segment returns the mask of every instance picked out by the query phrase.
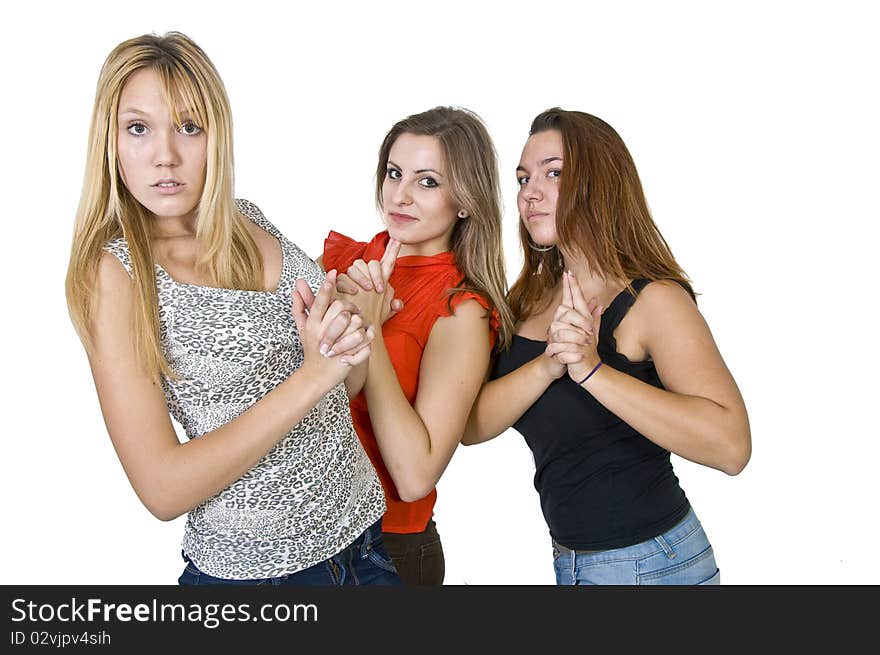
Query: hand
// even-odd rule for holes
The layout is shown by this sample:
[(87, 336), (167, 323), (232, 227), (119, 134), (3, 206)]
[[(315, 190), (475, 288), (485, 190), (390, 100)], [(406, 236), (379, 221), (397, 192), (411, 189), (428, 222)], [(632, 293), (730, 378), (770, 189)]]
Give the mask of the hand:
[(370, 353), (369, 344), (375, 334), (372, 328), (364, 329), (361, 317), (356, 313), (357, 309), (348, 302), (332, 299), (336, 282), (336, 271), (330, 271), (319, 289), (317, 296), (313, 296), (305, 281), (297, 279), (292, 296), (292, 312), (303, 347), (305, 359), (303, 366), (314, 370), (314, 375), (324, 379), (331, 388), (346, 378), (352, 367), (366, 360)]
[(558, 357), (559, 352), (564, 349), (557, 344), (552, 343), (548, 338), (548, 344), (544, 351), (540, 357), (540, 365), (545, 374), (553, 380), (561, 378), (567, 372), (567, 366), (565, 362), (561, 361)]
[(383, 323), (403, 308), (403, 302), (399, 299), (394, 298), (394, 291), (389, 282), (401, 245), (399, 241), (391, 238), (381, 260), (372, 260), (368, 262), (358, 259), (349, 268), (346, 274), (340, 275), (337, 281), (337, 291), (354, 296), (350, 299), (356, 304), (366, 319), (372, 324), (377, 325)]
[(597, 349), (598, 338), (603, 308), (594, 297), (588, 304), (585, 300), (575, 276), (565, 272), (563, 276), (563, 301), (556, 313), (548, 335), (548, 348), (552, 350), (557, 361), (566, 364), (569, 376), (576, 382), (580, 382), (600, 361)]
[(358, 286), (365, 291), (375, 291), (383, 294), (385, 284), (390, 276), (399, 253), (401, 244), (398, 240), (391, 238), (386, 246), (385, 251), (381, 260), (373, 260), (366, 262), (361, 259), (356, 260), (348, 270), (345, 287), (351, 288), (350, 282), (354, 282)]
[[(325, 322), (327, 326), (320, 336), (319, 352), (326, 356), (334, 356), (338, 354), (350, 354), (356, 340), (349, 338), (357, 329), (363, 327), (366, 331), (370, 326), (359, 316), (360, 311), (356, 304), (336, 294), (331, 296), (331, 303), (325, 315)], [(311, 310), (315, 301), (315, 297), (307, 283), (299, 278), (294, 286), (308, 314)], [(338, 273), (335, 285), (338, 287)]]

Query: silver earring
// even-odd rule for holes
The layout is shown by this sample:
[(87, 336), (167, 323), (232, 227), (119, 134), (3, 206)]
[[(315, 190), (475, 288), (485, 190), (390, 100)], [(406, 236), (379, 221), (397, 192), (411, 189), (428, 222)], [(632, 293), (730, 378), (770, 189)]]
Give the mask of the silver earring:
[(547, 252), (555, 248), (555, 245), (543, 246), (539, 246), (532, 241), (530, 237), (528, 239), (528, 244), (531, 249), (537, 252)]
[(461, 209), (457, 214), (458, 218), (460, 219), (464, 219), (468, 218), (468, 213), (465, 209)]

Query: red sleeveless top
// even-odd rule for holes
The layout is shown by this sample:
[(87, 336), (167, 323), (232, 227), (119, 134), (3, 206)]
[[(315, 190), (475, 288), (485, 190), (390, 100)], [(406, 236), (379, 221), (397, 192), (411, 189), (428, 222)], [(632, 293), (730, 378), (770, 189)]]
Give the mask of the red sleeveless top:
[[(399, 256), (389, 281), (395, 292), (395, 297), (404, 301), (404, 308), (382, 326), (383, 338), (403, 393), (412, 406), (416, 399), (421, 358), (433, 325), (438, 318), (451, 315), (458, 304), (468, 299), (475, 299), (488, 311), (489, 305), (485, 297), (473, 292), (460, 292), (450, 298), (447, 290), (460, 286), (464, 277), (455, 265), (453, 252), (448, 251), (432, 256)], [(362, 444), (377, 471), (385, 491), (387, 511), (383, 518), (383, 531), (395, 533), (413, 533), (423, 531), (432, 516), (436, 498), (436, 488), (419, 501), (402, 502), (381, 456), (371, 423), (363, 390), (350, 403), (354, 426)], [(382, 259), (389, 238), (387, 231), (379, 233), (368, 243), (358, 242), (331, 230), (324, 244), (323, 263), (325, 270), (335, 269), (343, 274), (357, 258), (366, 261)], [(497, 336), (498, 318), (494, 310), (490, 316), (489, 350), (493, 347)]]

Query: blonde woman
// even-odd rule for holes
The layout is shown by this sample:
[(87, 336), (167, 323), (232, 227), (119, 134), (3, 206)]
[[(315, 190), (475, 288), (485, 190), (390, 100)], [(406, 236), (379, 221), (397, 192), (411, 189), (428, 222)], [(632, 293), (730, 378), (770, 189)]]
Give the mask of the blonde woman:
[(380, 149), (377, 173), (376, 199), (387, 229), (363, 244), (331, 231), (325, 243), (323, 266), (340, 270), (339, 288), (349, 293), (368, 323), (383, 325), (372, 344), (370, 359), (350, 385), (354, 390), (363, 382), (363, 391), (352, 400), (352, 412), (357, 433), (377, 469), (385, 489), (388, 510), (383, 520), (383, 539), (402, 580), (407, 584), (438, 585), (443, 581), (445, 567), (441, 542), (432, 518), (437, 483), (459, 443), (471, 407), (485, 376), (494, 343), (508, 344), (513, 323), (504, 301), (505, 290), (499, 191), (495, 151), (484, 125), (473, 113), (459, 109), (440, 107), (403, 119), (391, 128)]
[[(126, 41), (111, 51), (100, 74), (92, 121), (84, 187), (77, 217), (67, 281), (67, 297), (72, 319), (84, 343), (110, 439), (138, 497), (157, 518), (166, 521), (188, 512), (182, 547), (186, 564), (180, 584), (358, 584), (399, 582), (382, 547), (379, 521), (385, 508), (380, 482), (353, 430), (344, 382), (354, 366), (368, 358), (371, 335), (354, 306), (334, 299), (335, 272), (324, 274), (298, 247), (286, 239), (251, 202), (233, 199), (231, 112), (222, 82), (205, 53), (186, 36), (174, 32), (161, 36), (147, 35)], [(168, 412), (181, 424), (189, 440), (179, 443)]]
[(518, 325), (509, 349), (501, 352), (474, 408), (464, 440), (466, 444), (485, 442), (512, 426), (523, 434), (537, 463), (534, 481), (553, 542), (555, 571), (558, 584), (719, 584), (720, 575), (711, 545), (672, 469), (670, 452), (734, 476), (747, 464), (752, 448), (744, 402), (697, 307), (691, 285), (650, 216), (634, 163), (618, 132), (596, 116), (556, 108), (535, 117), (517, 169), (518, 205), (525, 264), (508, 297)]

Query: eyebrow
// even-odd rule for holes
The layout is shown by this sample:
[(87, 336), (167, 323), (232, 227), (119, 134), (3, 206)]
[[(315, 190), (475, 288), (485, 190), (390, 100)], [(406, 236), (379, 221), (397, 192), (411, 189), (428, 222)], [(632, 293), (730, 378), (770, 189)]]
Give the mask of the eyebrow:
[[(562, 157), (555, 156), (551, 156), (540, 161), (538, 166), (543, 166), (555, 161), (563, 161)], [(520, 171), (527, 172), (525, 168), (521, 165), (516, 167), (516, 171)]]
[[(428, 168), (420, 169), (414, 171), (414, 173), (419, 174), (430, 172), (440, 176), (445, 177), (442, 173), (434, 169)], [(390, 160), (386, 163), (398, 169), (403, 168)]]
[[(135, 108), (126, 108), (119, 111), (119, 115), (130, 114), (135, 114), (141, 116), (149, 116), (148, 113)], [(178, 111), (178, 116), (181, 118), (191, 118), (192, 116), (189, 110)]]

